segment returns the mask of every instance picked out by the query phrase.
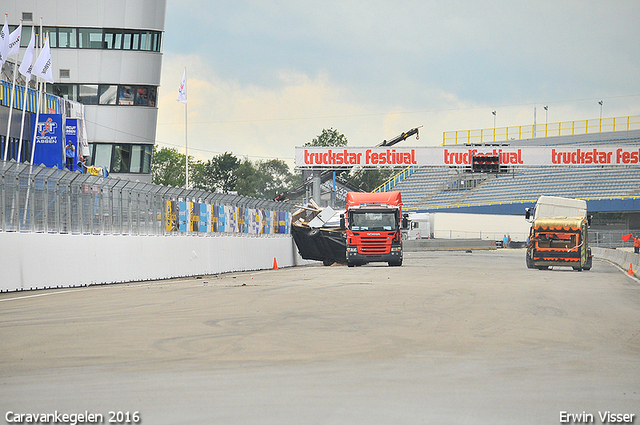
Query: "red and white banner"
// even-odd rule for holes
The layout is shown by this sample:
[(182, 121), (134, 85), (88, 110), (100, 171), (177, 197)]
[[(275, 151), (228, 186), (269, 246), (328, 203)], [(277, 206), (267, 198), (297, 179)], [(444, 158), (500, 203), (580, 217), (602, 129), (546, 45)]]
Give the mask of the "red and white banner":
[(471, 166), (473, 156), (499, 156), (501, 165), (526, 166), (591, 166), (596, 165), (619, 166), (640, 166), (640, 145), (586, 145), (581, 147), (543, 146), (530, 147), (458, 146), (418, 147), (377, 147), (371, 148), (331, 147), (296, 147), (295, 166), (302, 168), (328, 168), (356, 166), (360, 167), (405, 166)]

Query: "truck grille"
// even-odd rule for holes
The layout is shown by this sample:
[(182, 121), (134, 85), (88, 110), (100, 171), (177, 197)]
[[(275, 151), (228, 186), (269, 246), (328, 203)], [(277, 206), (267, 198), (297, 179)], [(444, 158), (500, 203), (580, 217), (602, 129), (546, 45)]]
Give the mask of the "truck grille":
[(385, 254), (390, 253), (388, 244), (387, 246), (388, 241), (387, 237), (381, 236), (361, 236), (361, 252), (364, 254)]

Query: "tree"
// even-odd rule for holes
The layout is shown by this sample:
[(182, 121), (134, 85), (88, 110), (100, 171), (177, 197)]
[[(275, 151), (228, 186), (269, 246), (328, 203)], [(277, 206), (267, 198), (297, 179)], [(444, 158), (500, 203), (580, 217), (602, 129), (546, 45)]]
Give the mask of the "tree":
[[(186, 183), (185, 174), (185, 155), (180, 153), (174, 148), (159, 148), (154, 145), (154, 151), (152, 159), (152, 182), (155, 184), (161, 184), (167, 186), (180, 187), (184, 187)], [(198, 171), (198, 168), (202, 166), (201, 162), (196, 160), (191, 156), (189, 156), (189, 177), (191, 182)]]
[(288, 165), (282, 160), (275, 159), (253, 163), (246, 158), (236, 170), (237, 181), (236, 188), (239, 194), (259, 198), (270, 199), (274, 199), (278, 194), (289, 191), (297, 181), (295, 177), (290, 171)]
[(346, 137), (333, 128), (328, 129), (323, 129), (321, 134), (315, 138), (311, 142), (307, 142), (304, 146), (324, 147), (341, 146), (347, 146), (348, 141)]
[(378, 168), (368, 168), (370, 169), (356, 168), (352, 169), (349, 173), (344, 173), (343, 178), (352, 184), (367, 192), (371, 192), (372, 191), (384, 183), (396, 174), (403, 170), (403, 168), (385, 167), (380, 167)]
[(235, 171), (235, 175), (237, 179), (235, 190), (241, 195), (253, 197), (260, 197), (258, 194), (258, 189), (261, 184), (261, 177), (251, 161), (245, 158)]
[(297, 180), (294, 175), (290, 172), (288, 165), (284, 161), (276, 159), (265, 161), (259, 161), (257, 164), (258, 173), (261, 175), (263, 180), (258, 192), (261, 197), (265, 198), (272, 199), (279, 194), (291, 190), (294, 186)]
[(214, 192), (220, 191), (226, 193), (235, 190), (237, 179), (236, 171), (240, 164), (240, 160), (231, 153), (226, 152), (216, 156), (201, 165), (203, 166), (197, 169), (197, 175), (194, 176), (193, 187), (199, 189)]
[(175, 148), (162, 148), (158, 149), (158, 146), (154, 145), (152, 161), (152, 182), (155, 184), (178, 187), (185, 185), (185, 155), (179, 153)]

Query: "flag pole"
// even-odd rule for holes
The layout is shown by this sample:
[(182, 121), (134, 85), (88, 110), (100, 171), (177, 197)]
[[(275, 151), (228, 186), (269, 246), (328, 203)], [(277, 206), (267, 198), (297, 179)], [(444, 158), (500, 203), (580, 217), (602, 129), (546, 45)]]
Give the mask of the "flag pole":
[[(4, 160), (7, 160), (9, 140), (10, 140), (10, 132), (11, 128), (12, 116), (14, 101), (15, 94), (16, 74), (16, 63), (14, 62), (12, 87), (11, 92), (10, 99), (9, 112), (7, 126), (7, 132), (4, 155)], [(17, 162), (21, 162), (19, 156), (16, 158)], [(17, 63), (17, 58), (16, 61)]]
[(21, 155), (22, 148), (23, 142), (24, 127), (25, 115), (27, 99), (29, 94), (28, 87), (28, 81), (25, 81), (22, 112), (20, 135), (18, 154), (18, 162)]
[[(10, 138), (10, 134), (12, 119), (12, 115), (14, 102), (16, 81), (16, 69), (18, 60), (16, 56), (15, 62), (13, 64), (13, 68), (12, 87), (10, 97), (9, 113), (7, 125), (7, 132), (4, 155), (4, 160), (7, 161), (8, 151), (8, 147)], [(17, 41), (15, 41), (19, 50), (20, 39), (21, 35), (22, 25), (22, 19), (20, 19), (21, 22), (18, 29), (13, 31), (19, 31)], [(7, 54), (7, 60), (11, 53), (12, 47), (10, 45)], [(19, 162), (21, 161), (19, 156), (15, 159)], [(6, 41), (11, 42), (11, 36), (7, 35), (10, 38)]]
[[(33, 166), (36, 143), (37, 132), (38, 128), (39, 112), (39, 105), (40, 101), (39, 97), (40, 79), (36, 74), (36, 84), (38, 88), (38, 92), (36, 98), (36, 115), (33, 134), (33, 139), (32, 144), (30, 164)], [(36, 40), (39, 38), (37, 37), (42, 35), (41, 34), (36, 35)], [(37, 40), (36, 43), (37, 45)]]
[(178, 90), (178, 96), (177, 101), (185, 105), (184, 112), (185, 110), (185, 189), (188, 189), (189, 185), (189, 174), (188, 159), (189, 155), (188, 151), (187, 120), (187, 95), (186, 91), (187, 81), (187, 70), (185, 65), (184, 69), (183, 76), (180, 86)]
[[(184, 103), (185, 109), (185, 147), (186, 157), (185, 162), (186, 178), (186, 182), (185, 189), (189, 189), (189, 178), (188, 155), (189, 157), (188, 150), (188, 143), (187, 120), (187, 102)], [(185, 93), (186, 91), (186, 66), (185, 68)]]
[(25, 84), (23, 96), (23, 102), (21, 124), (19, 143), (18, 157), (20, 159), (23, 145), (24, 125), (26, 110), (26, 106), (29, 95), (29, 91), (28, 86), (31, 79), (31, 73), (33, 65), (33, 50), (35, 46), (35, 28), (32, 24), (32, 31), (30, 40), (27, 49), (23, 58), (23, 62), (18, 70), (25, 76)]

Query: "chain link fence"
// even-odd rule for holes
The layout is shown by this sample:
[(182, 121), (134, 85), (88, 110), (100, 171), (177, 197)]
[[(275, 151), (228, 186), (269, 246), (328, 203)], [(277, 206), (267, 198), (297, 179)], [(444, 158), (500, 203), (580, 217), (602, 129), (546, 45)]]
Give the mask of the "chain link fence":
[(292, 204), (229, 194), (207, 192), (199, 190), (170, 187), (120, 179), (112, 176), (104, 177), (39, 166), (18, 163), (13, 161), (0, 161), (0, 231), (109, 235), (153, 235), (196, 234), (213, 236), (219, 233), (244, 233), (257, 235), (289, 234)]

